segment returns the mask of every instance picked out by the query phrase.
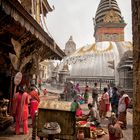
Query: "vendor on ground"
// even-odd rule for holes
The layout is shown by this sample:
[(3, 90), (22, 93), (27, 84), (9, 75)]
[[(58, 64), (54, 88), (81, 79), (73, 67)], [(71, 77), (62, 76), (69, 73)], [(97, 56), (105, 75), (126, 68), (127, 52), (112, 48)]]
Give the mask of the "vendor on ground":
[(116, 117), (115, 113), (112, 113), (110, 118), (109, 119), (108, 129), (109, 135), (109, 140), (119, 140), (123, 138), (123, 134), (122, 130), (120, 126), (121, 126), (122, 122), (118, 121)]
[(93, 122), (95, 126), (99, 126), (100, 122), (100, 119), (98, 111), (94, 108), (96, 107), (92, 107), (94, 106), (90, 103), (88, 104), (89, 112), (86, 116), (88, 116), (88, 119), (86, 119), (90, 122)]
[(76, 117), (78, 118), (82, 118), (83, 112), (83, 111), (80, 105), (79, 105), (76, 111)]

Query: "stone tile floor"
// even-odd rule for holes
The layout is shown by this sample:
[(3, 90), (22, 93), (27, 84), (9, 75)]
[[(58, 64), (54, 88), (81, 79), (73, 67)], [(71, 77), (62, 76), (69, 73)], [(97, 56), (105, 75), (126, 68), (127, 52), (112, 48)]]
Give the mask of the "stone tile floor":
[[(128, 109), (127, 114), (127, 124), (128, 122), (127, 129), (125, 130), (123, 130), (123, 136), (124, 136), (122, 140), (133, 140), (132, 135), (133, 134), (132, 131), (132, 124), (133, 126), (132, 122), (133, 118), (131, 117), (133, 117), (132, 112), (133, 114), (132, 109)], [(108, 132), (107, 127), (108, 123), (108, 119), (103, 119), (105, 120), (101, 120), (101, 125), (102, 127), (105, 131), (106, 132), (108, 133), (100, 138), (97, 138), (97, 140), (109, 140)], [(86, 111), (86, 114), (88, 109), (87, 104), (85, 104), (81, 105), (81, 106), (84, 111), (85, 113)], [(92, 102), (92, 98), (90, 96), (89, 98), (89, 102)], [(111, 114), (111, 112), (108, 112), (107, 114), (108, 118)]]
[[(31, 140), (32, 133), (32, 129), (30, 124), (31, 120), (29, 118), (29, 133), (26, 135), (20, 134), (22, 135), (15, 135), (14, 132), (14, 124), (7, 129), (7, 130), (2, 133), (1, 131), (0, 134), (0, 140)], [(124, 138), (121, 140), (132, 140), (132, 115), (129, 111), (127, 115), (128, 125), (127, 130), (123, 130)], [(107, 133), (107, 125), (108, 121), (109, 120), (106, 119), (102, 120), (102, 126)], [(103, 136), (102, 137), (97, 139), (98, 140), (108, 140), (109, 138), (108, 139), (108, 134), (107, 134)], [(39, 138), (36, 138), (36, 140), (39, 140)]]
[[(15, 135), (14, 130), (15, 125), (14, 124), (7, 128), (5, 131), (1, 132), (0, 133), (0, 140), (31, 140), (32, 138), (32, 131), (31, 124), (31, 120), (29, 117), (29, 133), (26, 135), (20, 134), (22, 135)], [(132, 110), (130, 109), (129, 111), (128, 109), (127, 118), (128, 123), (127, 130), (123, 130), (124, 138), (121, 140), (132, 140)], [(104, 128), (105, 131), (108, 132), (107, 129), (108, 119), (103, 119), (105, 120), (102, 120), (101, 124), (102, 128)], [(84, 111), (85, 114), (86, 112), (87, 114), (88, 110), (87, 104), (85, 104), (81, 105), (81, 106)], [(97, 140), (107, 140), (109, 139), (108, 134), (105, 135), (100, 138), (97, 138)], [(110, 112), (109, 111), (108, 116), (110, 116)], [(39, 138), (36, 138), (36, 140), (39, 140)], [(89, 101), (91, 102), (91, 97)], [(89, 138), (88, 140), (90, 140)]]

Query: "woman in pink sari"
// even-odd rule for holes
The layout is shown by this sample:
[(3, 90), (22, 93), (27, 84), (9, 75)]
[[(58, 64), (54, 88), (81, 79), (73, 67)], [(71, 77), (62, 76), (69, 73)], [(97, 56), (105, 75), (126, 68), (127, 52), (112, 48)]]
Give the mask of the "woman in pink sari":
[(34, 87), (31, 88), (30, 97), (31, 97), (30, 102), (30, 113), (32, 120), (32, 125), (34, 120), (35, 116), (35, 112), (38, 110), (38, 106), (40, 101), (38, 94), (38, 93)]
[(19, 87), (19, 89), (17, 93), (16, 92), (14, 96), (13, 109), (13, 113), (15, 117), (16, 121), (15, 131), (17, 135), (20, 134), (20, 126), (22, 123), (23, 127), (23, 133), (26, 134), (28, 133), (28, 109), (29, 97), (28, 93), (24, 92), (24, 91), (23, 87)]
[(78, 82), (75, 87), (75, 89), (78, 95), (79, 93), (80, 95), (80, 86)]
[(104, 91), (101, 97), (100, 104), (100, 117), (103, 118), (101, 117), (105, 118), (107, 113), (109, 110), (110, 106), (109, 99), (109, 95), (107, 91), (107, 88), (104, 88)]

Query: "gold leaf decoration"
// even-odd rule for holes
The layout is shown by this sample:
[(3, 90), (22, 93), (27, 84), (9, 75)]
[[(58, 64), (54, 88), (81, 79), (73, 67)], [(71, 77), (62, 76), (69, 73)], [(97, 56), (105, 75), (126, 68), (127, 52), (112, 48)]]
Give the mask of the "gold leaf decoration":
[(90, 48), (86, 49), (85, 50), (83, 46), (77, 53), (81, 55), (82, 54), (89, 52), (93, 52), (92, 51), (97, 53), (101, 53), (109, 51), (113, 49), (112, 43), (110, 42), (109, 46), (106, 48), (101, 50), (97, 48), (96, 44), (94, 42), (93, 46), (92, 44)]

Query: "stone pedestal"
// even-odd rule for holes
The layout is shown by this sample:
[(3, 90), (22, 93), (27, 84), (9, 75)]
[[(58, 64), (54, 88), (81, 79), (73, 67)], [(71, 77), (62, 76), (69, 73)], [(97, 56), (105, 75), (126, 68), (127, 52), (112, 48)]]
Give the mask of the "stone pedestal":
[(8, 116), (10, 117), (6, 117), (0, 118), (0, 131), (4, 131), (6, 128), (12, 124), (14, 119), (13, 118), (12, 116)]
[(56, 86), (57, 80), (57, 71), (53, 71), (52, 74), (52, 78), (51, 76), (52, 81), (51, 84), (53, 87)]
[(64, 84), (66, 81), (67, 76), (69, 76), (69, 71), (65, 70), (61, 70), (59, 73), (59, 82), (60, 84)]
[(0, 131), (5, 129), (12, 124), (13, 120), (13, 117), (8, 115), (7, 111), (8, 109), (9, 100), (7, 99), (2, 99), (4, 100), (0, 100)]

